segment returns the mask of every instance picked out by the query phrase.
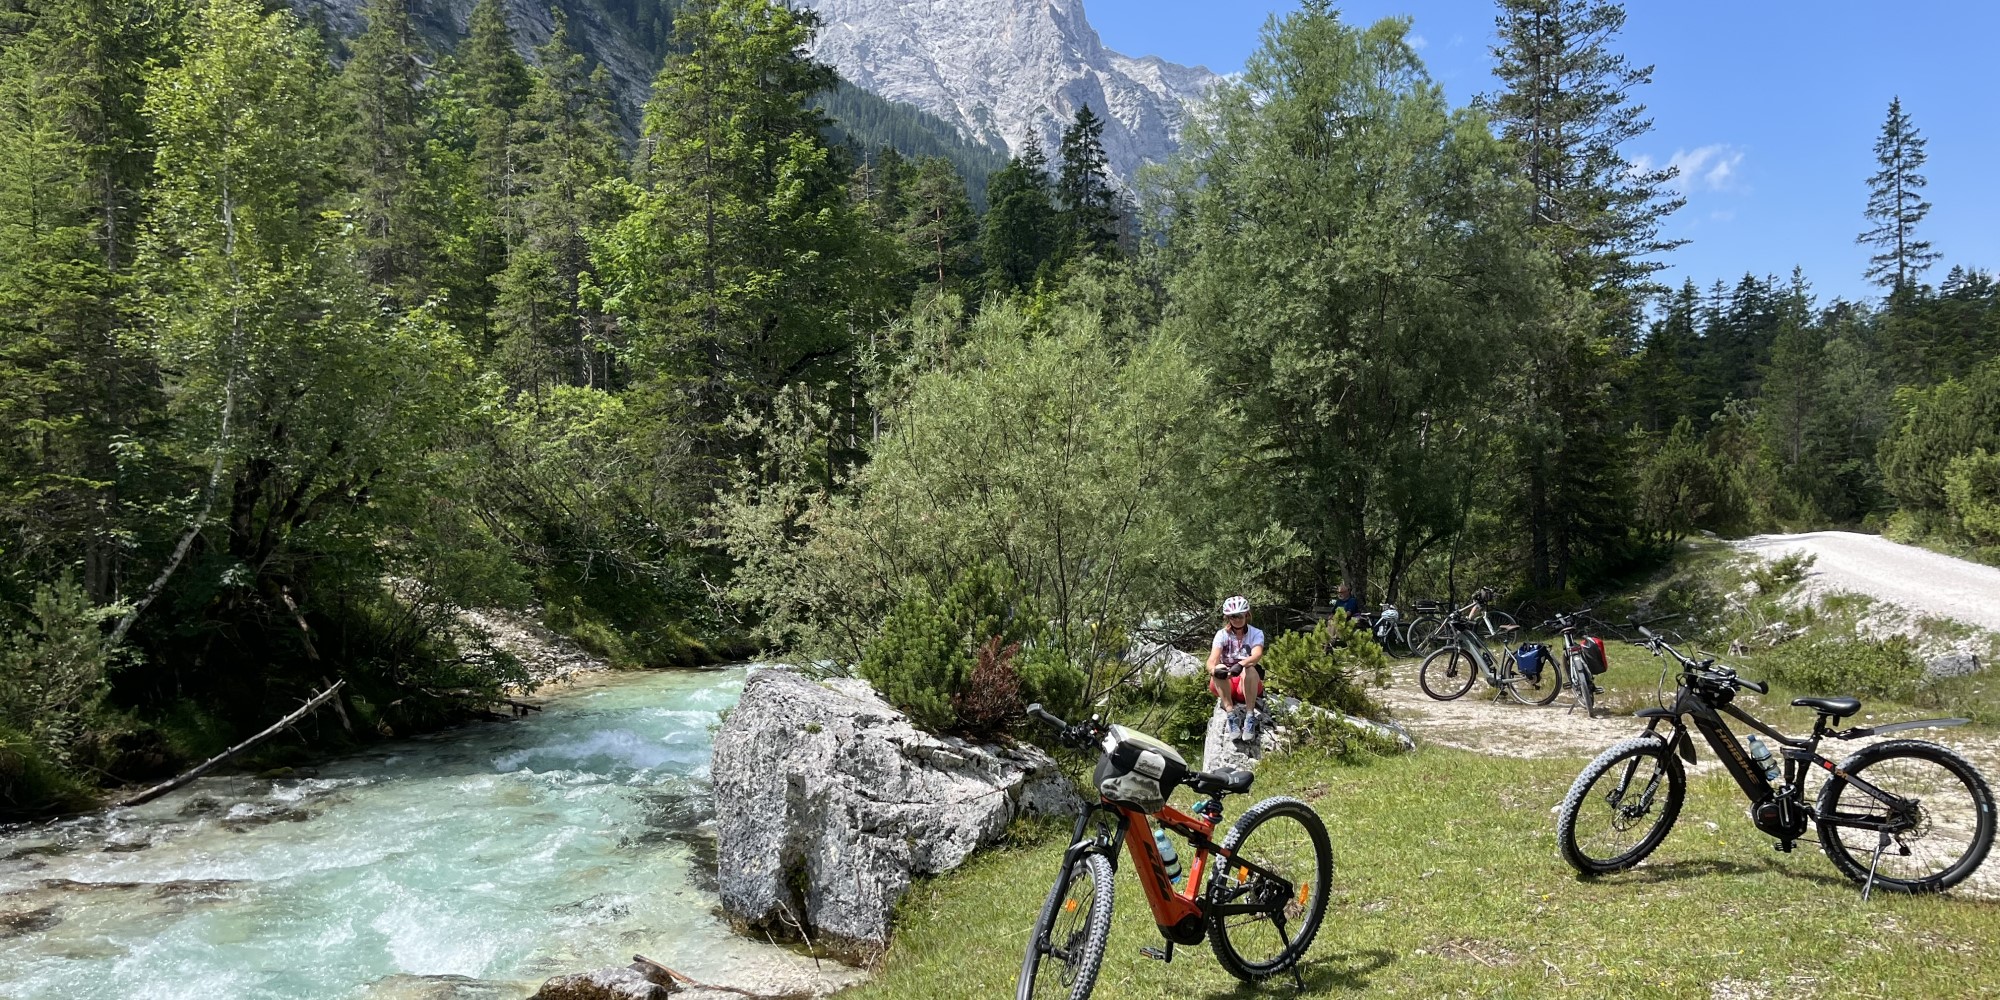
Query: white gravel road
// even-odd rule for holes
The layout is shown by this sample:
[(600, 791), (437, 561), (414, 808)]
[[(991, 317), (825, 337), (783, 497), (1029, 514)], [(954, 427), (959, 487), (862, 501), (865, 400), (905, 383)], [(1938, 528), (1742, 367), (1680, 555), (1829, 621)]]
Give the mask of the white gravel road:
[(1833, 530), (1799, 534), (1755, 536), (1730, 543), (1736, 548), (1772, 559), (1800, 550), (1817, 557), (1806, 581), (1818, 589), (1848, 591), (1894, 604), (1921, 615), (1951, 619), (1990, 631), (2000, 631), (2000, 569), (1965, 561), (1871, 535)]

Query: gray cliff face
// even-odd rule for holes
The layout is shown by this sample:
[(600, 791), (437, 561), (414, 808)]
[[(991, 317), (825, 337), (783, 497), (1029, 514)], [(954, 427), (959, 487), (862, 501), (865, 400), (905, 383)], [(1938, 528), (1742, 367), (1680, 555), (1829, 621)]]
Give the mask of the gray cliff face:
[[(658, 61), (631, 37), (630, 31), (606, 18), (601, 11), (584, 4), (564, 4), (572, 44), (595, 57), (610, 74), (615, 103), (627, 134), (636, 136), (642, 110), (659, 68)], [(428, 42), (439, 52), (451, 51), (465, 36), (475, 0), (411, 0), (411, 18)], [(546, 44), (553, 32), (552, 0), (502, 0), (521, 55), (533, 62), (533, 48)], [(323, 16), (335, 34), (350, 38), (361, 33), (367, 25), (362, 15), (364, 0), (292, 0), (294, 10), (305, 19)]]
[(973, 141), (1000, 141), (1017, 154), (1032, 132), (1053, 156), (1062, 129), (1086, 103), (1106, 122), (1103, 141), (1112, 172), (1127, 185), (1141, 163), (1162, 161), (1176, 149), (1187, 102), (1202, 99), (1219, 77), (1205, 68), (1180, 66), (1154, 57), (1132, 58), (1106, 49), (1085, 17), (1082, 0), (799, 0), (800, 6), (814, 8), (826, 22), (813, 45), (812, 55), (835, 66), (845, 78), (888, 99), (909, 103), (951, 122)]

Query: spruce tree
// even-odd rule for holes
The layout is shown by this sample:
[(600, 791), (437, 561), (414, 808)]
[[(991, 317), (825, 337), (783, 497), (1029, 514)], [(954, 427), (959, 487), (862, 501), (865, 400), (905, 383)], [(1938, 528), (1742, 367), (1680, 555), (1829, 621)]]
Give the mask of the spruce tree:
[(1039, 272), (1053, 256), (1056, 220), (1047, 171), (1047, 159), (1037, 134), (1031, 131), (1019, 156), (1013, 158), (1005, 168), (990, 175), (987, 192), (988, 207), (981, 235), (981, 254), (986, 266), (986, 283), (989, 290), (1012, 291), (1032, 287)]
[[(1533, 197), (1527, 222), (1538, 244), (1555, 258), (1560, 286), (1586, 305), (1553, 315), (1531, 345), (1514, 449), (1521, 466), (1520, 512), (1528, 530), (1528, 577), (1537, 588), (1564, 588), (1573, 562), (1589, 549), (1615, 544), (1619, 527), (1605, 523), (1594, 508), (1615, 500), (1620, 463), (1604, 461), (1620, 440), (1603, 405), (1621, 341), (1628, 339), (1651, 275), (1664, 265), (1654, 256), (1681, 243), (1659, 237), (1660, 222), (1684, 202), (1665, 188), (1675, 170), (1633, 170), (1620, 147), (1651, 130), (1643, 105), (1630, 102), (1631, 91), (1651, 80), (1652, 67), (1633, 67), (1609, 46), (1626, 21), (1623, 7), (1609, 0), (1499, 0), (1495, 72), (1505, 89), (1482, 100), (1515, 153)], [(1593, 467), (1605, 478), (1581, 478)]]
[(1107, 160), (1102, 144), (1103, 122), (1086, 103), (1079, 108), (1073, 121), (1063, 134), (1059, 150), (1060, 164), (1056, 185), (1057, 200), (1060, 208), (1061, 252), (1065, 259), (1112, 254), (1116, 250), (1119, 224), (1118, 195), (1108, 176)]
[(596, 252), (608, 295), (633, 333), (633, 353), (648, 374), (647, 399), (674, 415), (675, 426), (694, 437), (688, 452), (710, 461), (732, 457), (744, 442), (724, 421), (739, 411), (768, 414), (781, 388), (794, 383), (818, 384), (851, 376), (854, 317), (874, 310), (875, 262), (882, 256), (844, 190), (845, 172), (823, 138), (825, 121), (807, 100), (833, 83), (832, 69), (802, 56), (816, 20), (778, 0), (695, 0), (675, 10), (676, 49), (659, 75), (646, 114), (647, 186), (631, 212), (605, 234)]
[(900, 233), (918, 268), (921, 281), (933, 285), (932, 296), (939, 297), (974, 271), (978, 229), (962, 179), (951, 161), (943, 157), (930, 157), (920, 161), (906, 192), (907, 207)]
[(1869, 179), (1870, 196), (1864, 216), (1874, 225), (1856, 238), (1858, 244), (1876, 248), (1865, 277), (1895, 294), (1908, 288), (1942, 256), (1928, 242), (1917, 238), (1915, 231), (1932, 206), (1920, 196), (1928, 181), (1919, 171), (1926, 161), (1926, 140), (1919, 134), (1897, 98), (1893, 98), (1874, 151), (1881, 169)]
[(0, 424), (12, 429), (0, 446), (0, 524), (4, 526), (9, 564), (0, 568), (0, 599), (26, 600), (34, 585), (77, 570), (86, 593), (100, 603), (114, 598), (129, 535), (127, 503), (143, 485), (131, 474), (144, 463), (118, 462), (117, 449), (146, 430), (158, 401), (144, 349), (128, 336), (137, 302), (130, 276), (152, 150), (141, 113), (147, 63), (171, 59), (167, 31), (148, 5), (130, 0), (33, 0), (19, 5), (0, 46)]
[(583, 286), (595, 278), (586, 234), (612, 221), (613, 197), (603, 186), (619, 172), (617, 125), (603, 68), (586, 73), (585, 58), (570, 45), (566, 18), (558, 11), (550, 41), (538, 49), (531, 93), (521, 111), (511, 154), (518, 164), (516, 207), (522, 231), (505, 270), (496, 278), (495, 326), (500, 332), (500, 364), (512, 385), (537, 395), (551, 384), (613, 387), (613, 359), (603, 317), (583, 299)]
[(353, 42), (352, 55), (341, 77), (353, 114), (344, 154), (354, 187), (358, 250), (368, 281), (405, 306), (421, 302), (430, 293), (433, 262), (441, 234), (432, 190), (427, 146), (429, 119), (423, 44), (410, 19), (409, 0), (369, 0), (362, 10), (369, 27)]

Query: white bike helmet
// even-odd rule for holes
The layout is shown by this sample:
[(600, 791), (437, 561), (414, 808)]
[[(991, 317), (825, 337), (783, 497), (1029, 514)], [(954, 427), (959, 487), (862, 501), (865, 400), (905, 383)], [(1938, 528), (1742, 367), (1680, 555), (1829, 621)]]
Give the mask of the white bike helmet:
[(1247, 614), (1250, 609), (1250, 604), (1246, 597), (1240, 595), (1231, 597), (1224, 601), (1222, 607), (1222, 614), (1226, 616), (1240, 614)]

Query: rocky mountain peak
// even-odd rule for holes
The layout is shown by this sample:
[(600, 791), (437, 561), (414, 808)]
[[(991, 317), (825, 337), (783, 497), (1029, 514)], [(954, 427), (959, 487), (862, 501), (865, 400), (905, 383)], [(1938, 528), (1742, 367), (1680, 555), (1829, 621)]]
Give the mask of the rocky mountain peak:
[(1182, 66), (1154, 57), (1133, 58), (1107, 49), (1086, 18), (1082, 0), (795, 0), (819, 12), (825, 23), (813, 45), (814, 56), (835, 66), (845, 78), (884, 97), (914, 105), (955, 125), (967, 138), (1020, 151), (1031, 133), (1053, 154), (1063, 128), (1086, 103), (1105, 121), (1104, 144), (1112, 172), (1127, 183), (1141, 164), (1163, 160), (1176, 149), (1187, 102), (1202, 98), (1219, 77), (1205, 68)]

